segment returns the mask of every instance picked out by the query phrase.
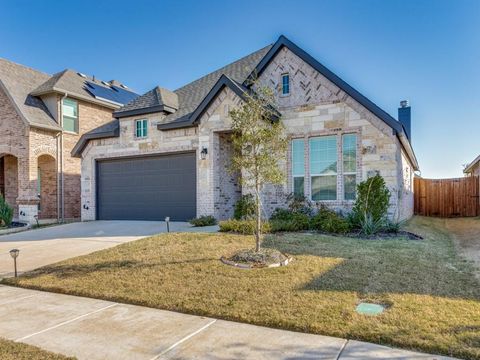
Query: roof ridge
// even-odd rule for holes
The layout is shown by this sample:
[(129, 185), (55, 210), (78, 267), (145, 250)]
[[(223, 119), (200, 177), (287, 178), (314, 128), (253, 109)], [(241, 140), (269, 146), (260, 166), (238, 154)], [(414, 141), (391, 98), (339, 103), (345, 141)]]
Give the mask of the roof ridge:
[(194, 80), (174, 90), (175, 93), (196, 82), (197, 82), (214, 73), (220, 72), (236, 63), (240, 62), (249, 57), (265, 49), (274, 45), (273, 43), (267, 45), (244, 56), (232, 62), (225, 65), (220, 68), (207, 73), (205, 75), (201, 76)]
[(38, 73), (49, 76), (53, 76), (52, 75), (47, 73), (40, 70), (35, 69), (29, 66), (22, 64), (19, 63), (5, 58), (0, 57), (0, 60), (2, 60), (9, 63), (13, 64)]

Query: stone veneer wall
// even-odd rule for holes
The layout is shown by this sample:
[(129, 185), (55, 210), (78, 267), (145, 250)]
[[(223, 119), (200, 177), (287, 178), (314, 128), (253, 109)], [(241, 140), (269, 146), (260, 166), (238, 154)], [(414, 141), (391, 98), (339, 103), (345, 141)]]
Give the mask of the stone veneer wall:
[(241, 198), (242, 192), (242, 188), (239, 182), (240, 178), (239, 174), (232, 173), (229, 168), (231, 164), (230, 161), (233, 154), (233, 147), (231, 141), (231, 135), (227, 133), (215, 133), (213, 153), (215, 157), (215, 163), (214, 168), (218, 170), (215, 171), (214, 208), (214, 215), (217, 219), (222, 220), (232, 218), (234, 214), (234, 207), (237, 201)]
[[(287, 49), (283, 49), (260, 76), (258, 84), (279, 88), (282, 73), (289, 72), (291, 81), (291, 96), (277, 96), (278, 107), (289, 138), (305, 138), (305, 163), (309, 164), (308, 139), (313, 136), (334, 135), (338, 137), (337, 143), (340, 151), (342, 134), (357, 133), (357, 183), (377, 173), (383, 176), (391, 192), (403, 196), (392, 196), (389, 212), (391, 217), (398, 213), (400, 218), (409, 217), (413, 211), (412, 166), (403, 153), (399, 142), (392, 129)], [(221, 218), (228, 216), (228, 209), (239, 195), (239, 190), (233, 179), (228, 179), (224, 166), (229, 150), (225, 151), (228, 141), (222, 134), (232, 129), (228, 111), (242, 102), (230, 89), (223, 89), (200, 118), (198, 128), (163, 131), (156, 130), (155, 124), (163, 121), (164, 115), (158, 114), (122, 119), (120, 123), (120, 138), (115, 138), (91, 141), (83, 153), (82, 170), (82, 201), (90, 208), (82, 211), (82, 220), (95, 220), (95, 160), (109, 157), (164, 153), (191, 150), (197, 150), (197, 215), (214, 215)], [(286, 206), (285, 198), (292, 190), (290, 155), (290, 150), (279, 161), (287, 177), (284, 185), (266, 186), (262, 194), (265, 216), (268, 217), (275, 208)], [(340, 199), (324, 202), (332, 208), (345, 211), (350, 209), (354, 202), (342, 200), (343, 188), (342, 176), (338, 176), (337, 186)], [(149, 118), (149, 138), (140, 140), (134, 138), (134, 119)], [(305, 194), (311, 196), (309, 167), (305, 167)], [(200, 160), (199, 151), (206, 146), (209, 152), (206, 160)], [(343, 173), (339, 162), (339, 173)], [(243, 194), (249, 189), (242, 189)]]

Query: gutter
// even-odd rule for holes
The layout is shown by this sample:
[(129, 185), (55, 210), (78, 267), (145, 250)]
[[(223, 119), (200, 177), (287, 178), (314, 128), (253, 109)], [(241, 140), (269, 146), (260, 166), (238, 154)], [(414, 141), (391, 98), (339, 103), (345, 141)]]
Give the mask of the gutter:
[(398, 137), (402, 146), (406, 152), (410, 160), (411, 161), (415, 171), (419, 171), (419, 165), (412, 147), (410, 142), (408, 138), (404, 132), (403, 131), (397, 134)]

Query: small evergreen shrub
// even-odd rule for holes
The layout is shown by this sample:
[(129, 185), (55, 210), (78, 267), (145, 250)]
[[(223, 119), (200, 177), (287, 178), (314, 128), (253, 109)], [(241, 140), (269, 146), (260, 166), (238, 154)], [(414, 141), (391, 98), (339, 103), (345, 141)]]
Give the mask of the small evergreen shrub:
[(1, 194), (0, 195), (0, 226), (8, 226), (12, 223), (13, 217), (13, 208), (9, 206)]
[(325, 206), (321, 206), (319, 210), (316, 215), (312, 217), (310, 224), (312, 229), (329, 233), (342, 234), (349, 232), (351, 228), (348, 220), (342, 217), (332, 210), (329, 209)]
[(275, 218), (271, 218), (270, 223), (272, 232), (291, 232), (307, 230), (309, 229), (310, 221), (310, 217), (302, 213), (289, 213), (288, 215), (283, 211), (281, 217), (277, 212)]
[(209, 215), (207, 216), (201, 216), (197, 218), (193, 219), (190, 220), (189, 223), (196, 227), (211, 226), (215, 225), (217, 224), (217, 220), (213, 216)]
[(300, 213), (304, 214), (308, 216), (312, 216), (314, 212), (314, 207), (311, 201), (306, 197), (302, 195), (291, 193), (291, 194), (287, 196), (288, 209), (292, 212), (295, 213)]
[(375, 231), (377, 232), (382, 230), (387, 217), (387, 213), (390, 199), (390, 192), (387, 187), (383, 178), (378, 174), (360, 183), (357, 187), (357, 195), (351, 216), (349, 218), (352, 225), (359, 229), (364, 233)]
[[(242, 234), (246, 235), (250, 235), (254, 234), (256, 226), (256, 220), (245, 220), (229, 219), (231, 220), (219, 221), (220, 232), (230, 232)], [(262, 233), (267, 233), (271, 232), (271, 227), (269, 222), (262, 222)]]
[(255, 216), (255, 203), (254, 198), (252, 194), (243, 195), (236, 203), (234, 210), (234, 219), (238, 220), (253, 219)]

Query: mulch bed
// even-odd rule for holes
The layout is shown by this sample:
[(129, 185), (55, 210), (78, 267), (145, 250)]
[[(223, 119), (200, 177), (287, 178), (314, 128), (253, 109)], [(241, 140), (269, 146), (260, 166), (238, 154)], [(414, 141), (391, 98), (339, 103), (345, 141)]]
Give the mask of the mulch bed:
[(26, 223), (17, 222), (13, 222), (8, 226), (0, 226), (0, 230), (15, 228), (23, 227), (27, 225)]
[(291, 261), (290, 257), (275, 249), (267, 248), (262, 248), (257, 252), (253, 249), (243, 249), (228, 257), (223, 257), (220, 259), (224, 264), (242, 268), (257, 268), (272, 267), (285, 266)]

